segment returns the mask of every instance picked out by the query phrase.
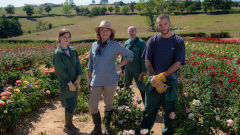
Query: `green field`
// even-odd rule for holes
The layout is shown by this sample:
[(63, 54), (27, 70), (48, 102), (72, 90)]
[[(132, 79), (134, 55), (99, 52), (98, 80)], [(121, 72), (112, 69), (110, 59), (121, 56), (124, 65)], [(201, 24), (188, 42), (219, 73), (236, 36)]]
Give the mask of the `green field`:
[[(26, 31), (30, 30), (33, 31), (36, 29), (37, 21), (39, 20), (53, 24), (54, 29), (38, 32), (30, 34), (26, 34), (18, 37), (9, 38), (12, 39), (21, 39), (44, 40), (55, 40), (58, 32), (61, 28), (66, 27), (72, 31), (72, 40), (93, 39), (95, 38), (94, 28), (99, 25), (100, 21), (104, 19), (111, 21), (113, 26), (117, 31), (116, 36), (118, 38), (127, 38), (127, 30), (128, 26), (133, 25), (137, 26), (138, 32), (139, 37), (147, 37), (156, 34), (156, 32), (151, 32), (148, 27), (146, 23), (146, 17), (137, 15), (107, 15), (105, 16), (99, 16), (90, 18), (86, 16), (77, 16), (69, 17), (59, 16), (53, 17), (37, 18), (33, 20), (22, 18), (20, 20), (23, 30)], [(208, 34), (212, 32), (219, 32), (223, 31), (225, 32), (229, 32), (231, 36), (236, 37), (240, 37), (240, 14), (213, 15), (207, 15), (201, 14), (199, 15), (187, 15), (171, 16), (172, 24), (175, 27), (177, 27), (181, 29), (174, 32), (176, 33), (204, 32)]]

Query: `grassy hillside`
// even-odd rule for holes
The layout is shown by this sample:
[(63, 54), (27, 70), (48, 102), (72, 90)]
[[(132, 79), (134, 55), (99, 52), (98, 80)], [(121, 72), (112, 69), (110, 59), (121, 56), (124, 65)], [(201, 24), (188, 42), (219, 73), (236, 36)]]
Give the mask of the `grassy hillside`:
[[(135, 25), (137, 27), (139, 36), (142, 37), (150, 36), (156, 34), (155, 32), (150, 32), (146, 24), (146, 17), (144, 16), (134, 15), (130, 16), (124, 15), (107, 15), (105, 16), (99, 16), (90, 18), (85, 16), (66, 17), (62, 16), (52, 17), (38, 18), (31, 20), (23, 18), (20, 21), (24, 30), (24, 31), (36, 29), (37, 21), (40, 20), (44, 22), (51, 23), (53, 24), (53, 27), (58, 27), (50, 30), (40, 32), (36, 32), (31, 34), (26, 34), (18, 37), (14, 37), (10, 39), (23, 39), (44, 40), (48, 39), (51, 40), (55, 40), (57, 34), (60, 29), (64, 27), (68, 28), (72, 31), (73, 35), (72, 39), (75, 40), (95, 38), (94, 28), (99, 25), (100, 21), (104, 19), (111, 21), (113, 26), (117, 30), (116, 37), (123, 38), (127, 38), (127, 27), (131, 25)], [(224, 31), (225, 32), (229, 32), (232, 36), (236, 37), (240, 37), (240, 14), (215, 15), (206, 15), (200, 14), (202, 15), (189, 15), (181, 16), (183, 15), (175, 16), (171, 16), (172, 24), (176, 27), (181, 28), (175, 33), (203, 32), (207, 33)]]

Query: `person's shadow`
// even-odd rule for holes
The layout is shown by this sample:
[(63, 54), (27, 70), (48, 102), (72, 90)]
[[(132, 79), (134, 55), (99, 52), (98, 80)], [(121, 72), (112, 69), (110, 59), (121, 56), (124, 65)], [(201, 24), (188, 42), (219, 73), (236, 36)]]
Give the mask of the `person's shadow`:
[(17, 124), (17, 128), (13, 131), (11, 131), (10, 135), (28, 135), (30, 131), (30, 129), (35, 129), (35, 128), (32, 124), (32, 122), (37, 122), (41, 120), (41, 114), (45, 113), (45, 111), (49, 109), (50, 110), (55, 110), (57, 107), (53, 104), (57, 104), (55, 103), (59, 100), (53, 99), (51, 99), (50, 103), (43, 105), (42, 104), (40, 108), (35, 110), (29, 114), (28, 114), (22, 118), (21, 119)]

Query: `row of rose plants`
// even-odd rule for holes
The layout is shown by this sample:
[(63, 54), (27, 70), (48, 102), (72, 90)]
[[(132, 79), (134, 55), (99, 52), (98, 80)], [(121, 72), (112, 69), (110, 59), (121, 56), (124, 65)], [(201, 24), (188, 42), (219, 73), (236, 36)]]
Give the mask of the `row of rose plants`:
[[(179, 101), (177, 107), (176, 112), (172, 112), (170, 118), (174, 119), (174, 128), (177, 134), (216, 134), (219, 132), (223, 132), (227, 134), (239, 134), (239, 110), (240, 106), (239, 95), (239, 50), (238, 46), (213, 45), (195, 44), (187, 41), (186, 46), (186, 60), (187, 64), (181, 68), (179, 79)], [(20, 57), (21, 51), (12, 55), (6, 55), (10, 58), (1, 57), (1, 81), (4, 92), (1, 95), (1, 105), (0, 109), (1, 113), (1, 131), (3, 132), (10, 129), (15, 126), (16, 118), (29, 112), (36, 107), (40, 101), (34, 102), (36, 100), (42, 100), (41, 96), (49, 97), (52, 93), (55, 97), (58, 93), (56, 78), (53, 74), (54, 69), (44, 69), (47, 67), (52, 67), (51, 62), (51, 55), (55, 47), (50, 46), (43, 49), (39, 52), (35, 50), (32, 55)], [(151, 132), (145, 129), (140, 129), (140, 124), (142, 117), (142, 112), (139, 105), (141, 101), (136, 96), (134, 99), (134, 94), (131, 89), (124, 89), (121, 81), (114, 100), (114, 112), (111, 123), (112, 131), (117, 134), (151, 134)], [(87, 102), (88, 102), (89, 91), (86, 85), (86, 70), (89, 54), (89, 46), (77, 48), (79, 54), (84, 54), (79, 56), (84, 74), (82, 77), (77, 110), (78, 113), (88, 112)], [(23, 61), (30, 61), (28, 66), (29, 70), (16, 70), (16, 66), (26, 66), (26, 63), (20, 63)], [(15, 80), (10, 79), (11, 83), (7, 83), (11, 74), (17, 72)], [(12, 105), (15, 114), (11, 113), (6, 107)], [(44, 74), (39, 73), (43, 64)], [(16, 80), (21, 80), (22, 84), (15, 84)], [(28, 107), (28, 109), (15, 109), (20, 107)], [(31, 80), (25, 79), (28, 75)], [(35, 83), (39, 84), (44, 86), (37, 86)], [(31, 96), (32, 93), (39, 96)], [(35, 93), (35, 90), (42, 93)], [(14, 124), (10, 125), (9, 120)], [(33, 54), (39, 54), (36, 56)], [(20, 97), (15, 95), (21, 95)], [(18, 102), (20, 102), (18, 107)]]
[(235, 44), (240, 45), (240, 39), (234, 38), (217, 38), (203, 37), (195, 37), (194, 36), (193, 41), (201, 42), (205, 42), (206, 43), (207, 42), (221, 44)]
[(141, 109), (141, 104), (142, 100), (133, 92), (133, 85), (132, 85), (128, 88), (124, 88), (123, 78), (122, 74), (119, 72), (120, 79), (118, 83), (118, 87), (117, 87), (115, 96), (114, 97), (114, 101), (113, 103), (114, 109), (110, 124), (110, 130), (112, 134), (121, 135), (150, 135), (154, 133), (149, 130), (147, 129), (141, 129), (140, 126), (143, 116), (143, 112)]
[[(47, 100), (55, 98), (59, 95), (59, 88), (54, 69), (51, 61), (53, 53), (57, 46), (53, 44), (40, 46), (34, 47), (24, 47), (9, 49), (4, 49), (0, 50), (1, 54), (0, 59), (0, 120), (0, 134), (8, 134), (14, 130), (18, 122), (28, 114), (37, 109), (42, 105), (46, 103)], [(86, 77), (83, 76), (82, 81), (81, 89), (79, 93), (86, 96), (79, 96), (81, 97), (78, 102), (78, 112), (88, 112), (87, 106), (87, 93), (88, 91), (86, 87)], [(88, 53), (84, 54), (89, 49), (89, 43), (85, 44), (77, 44), (73, 45), (81, 55), (82, 53), (85, 58), (83, 59), (81, 58), (82, 69), (84, 70), (86, 67), (88, 57)]]
[(240, 134), (240, 79), (239, 46), (235, 45), (229, 45), (225, 46), (223, 45), (209, 44), (205, 45), (202, 43), (192, 43), (186, 42), (186, 65), (182, 67), (180, 71), (179, 82), (179, 101), (176, 107), (176, 111), (172, 113), (175, 114), (170, 118), (174, 119), (174, 128), (177, 135), (204, 134), (215, 134), (236, 135)]

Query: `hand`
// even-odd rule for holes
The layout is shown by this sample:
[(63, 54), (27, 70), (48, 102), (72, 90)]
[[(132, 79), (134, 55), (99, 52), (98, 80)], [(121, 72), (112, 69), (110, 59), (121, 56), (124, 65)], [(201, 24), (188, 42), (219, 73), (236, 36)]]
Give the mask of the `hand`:
[(156, 88), (157, 92), (161, 94), (162, 93), (166, 91), (167, 89), (167, 85), (163, 83), (167, 81), (164, 75), (164, 73), (160, 73), (160, 74), (153, 76), (151, 80), (151, 85)]
[(129, 62), (126, 60), (122, 60), (124, 61), (121, 61), (120, 65), (123, 66), (127, 64)]
[(162, 82), (166, 82), (167, 80), (165, 76), (165, 72), (163, 72), (155, 76), (156, 78), (154, 79), (158, 80), (161, 80)]
[(138, 77), (138, 81), (143, 81), (144, 77), (146, 74), (145, 72), (141, 72)]
[(77, 78), (77, 79), (74, 83), (74, 85), (78, 88), (80, 84), (81, 78), (79, 74)]
[(71, 81), (67, 84), (68, 86), (70, 91), (76, 91), (76, 87)]

